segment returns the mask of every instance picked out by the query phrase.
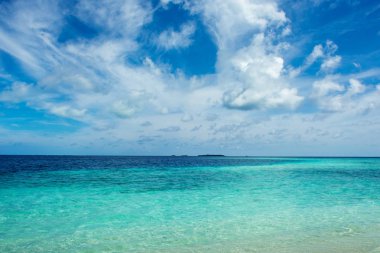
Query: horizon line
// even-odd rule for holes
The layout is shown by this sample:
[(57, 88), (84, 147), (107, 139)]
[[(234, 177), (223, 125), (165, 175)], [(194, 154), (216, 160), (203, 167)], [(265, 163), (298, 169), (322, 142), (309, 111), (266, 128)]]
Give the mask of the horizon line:
[(205, 154), (193, 155), (110, 155), (106, 154), (102, 155), (90, 154), (0, 154), (0, 156), (64, 156), (83, 157), (87, 156), (92, 157), (169, 157), (184, 158), (189, 157), (193, 158), (196, 157), (203, 158), (207, 158), (240, 157), (264, 158), (380, 158), (380, 156), (362, 156), (358, 155), (358, 156), (330, 155), (325, 156), (301, 155), (222, 155), (218, 154), (214, 155)]

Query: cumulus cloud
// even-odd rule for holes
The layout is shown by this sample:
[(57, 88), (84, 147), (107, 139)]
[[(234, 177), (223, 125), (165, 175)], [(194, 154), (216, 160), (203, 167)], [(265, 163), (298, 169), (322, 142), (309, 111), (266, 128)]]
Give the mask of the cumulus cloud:
[[(218, 1), (214, 2), (200, 1), (197, 6), (203, 17), (218, 46), (218, 59), (217, 64), (219, 85), (225, 89), (222, 100), (224, 107), (234, 109), (249, 110), (258, 108), (263, 109), (281, 107), (296, 108), (303, 99), (298, 93), (297, 88), (291, 87), (283, 76), (284, 61), (279, 52), (285, 45), (281, 43), (274, 45), (272, 41), (281, 37), (283, 32), (288, 33), (289, 29), (288, 22), (284, 12), (280, 10), (275, 1), (253, 1), (244, 0), (240, 1)], [(274, 29), (280, 37), (269, 31)]]
[(252, 43), (248, 46), (239, 50), (234, 56), (227, 66), (232, 67), (234, 71), (230, 72), (226, 70), (224, 81), (236, 84), (228, 90), (224, 95), (223, 101), (226, 106), (230, 108), (240, 109), (269, 108), (273, 108), (281, 106), (295, 108), (302, 101), (302, 97), (297, 94), (297, 88), (290, 88), (286, 81), (282, 76), (284, 60), (274, 52), (270, 52), (266, 43), (264, 35), (261, 33), (254, 37)]

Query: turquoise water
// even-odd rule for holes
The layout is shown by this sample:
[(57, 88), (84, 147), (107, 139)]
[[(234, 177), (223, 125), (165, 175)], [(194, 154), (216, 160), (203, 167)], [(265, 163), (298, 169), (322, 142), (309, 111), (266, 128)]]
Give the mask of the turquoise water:
[(207, 157), (92, 157), (36, 156), (0, 156), (0, 252), (220, 252), (298, 252), (302, 253), (353, 252), (380, 252), (380, 158), (291, 158)]

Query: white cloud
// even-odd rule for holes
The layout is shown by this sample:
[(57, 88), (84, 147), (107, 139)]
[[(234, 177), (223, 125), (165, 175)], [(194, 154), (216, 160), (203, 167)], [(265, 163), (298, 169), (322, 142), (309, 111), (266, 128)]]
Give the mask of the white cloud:
[(314, 47), (312, 52), (311, 53), (307, 58), (306, 63), (307, 66), (309, 66), (315, 62), (318, 59), (324, 56), (324, 50), (322, 45), (320, 44)]
[(224, 85), (228, 87), (223, 99), (224, 104), (228, 107), (238, 109), (272, 108), (284, 106), (284, 107), (295, 108), (302, 101), (302, 97), (297, 94), (297, 89), (289, 87), (286, 80), (282, 75), (284, 66), (284, 61), (271, 47), (264, 35), (261, 33), (254, 36), (250, 45), (239, 50), (231, 57), (231, 60), (225, 59), (220, 63), (222, 67), (221, 74)]
[(372, 89), (367, 92), (366, 86), (362, 84), (359, 80), (355, 79), (349, 79), (346, 87), (336, 81), (336, 77), (330, 77), (328, 76), (323, 79), (313, 82), (313, 87), (312, 98), (315, 99), (318, 104), (320, 109), (327, 111), (334, 112), (349, 112), (354, 114), (358, 113), (362, 113), (371, 109), (373, 109), (379, 106), (379, 102), (375, 102), (379, 97), (380, 93), (376, 89)]
[(0, 28), (0, 47), (3, 51), (7, 52), (24, 63), (24, 64), (29, 65), (34, 68), (38, 68), (37, 63), (36, 65), (36, 60), (26, 49), (21, 46), (11, 38)]
[(167, 8), (167, 4), (168, 5), (171, 3), (176, 4), (180, 4), (184, 3), (185, 0), (160, 0), (161, 5), (165, 8)]
[(354, 95), (359, 94), (364, 92), (366, 88), (359, 80), (353, 79), (351, 79), (349, 80), (350, 86), (347, 92), (350, 95)]
[(281, 42), (274, 46), (273, 40), (280, 39), (284, 32), (285, 36), (290, 30), (284, 11), (279, 10), (275, 1), (254, 1), (244, 0), (230, 1), (200, 1), (194, 8), (201, 13), (218, 46), (217, 75), (218, 85), (225, 90), (222, 101), (227, 108), (247, 110), (258, 108), (264, 109), (268, 108), (285, 107), (294, 108), (298, 106), (302, 100), (295, 87), (290, 87), (283, 75), (284, 61), (279, 52), (285, 46)]
[(342, 58), (340, 57), (342, 56), (330, 56), (325, 59), (321, 65), (321, 71), (325, 72), (329, 72), (335, 70), (340, 64)]
[(126, 103), (121, 101), (116, 101), (118, 102), (114, 102), (112, 108), (112, 112), (116, 114), (119, 117), (123, 118), (127, 118), (133, 115), (136, 111), (136, 109), (132, 107), (127, 105)]
[(310, 67), (315, 63), (321, 60), (320, 67), (320, 72), (327, 73), (331, 73), (340, 65), (342, 58), (341, 56), (335, 54), (338, 48), (338, 46), (333, 42), (328, 39), (324, 45), (320, 44), (316, 45), (300, 67), (296, 68), (290, 70), (289, 75), (292, 77), (297, 77), (301, 73), (306, 70)]
[(204, 16), (205, 22), (214, 36), (218, 44), (220, 50), (224, 50), (228, 48), (232, 49), (240, 42), (247, 33), (254, 32), (263, 32), (270, 26), (277, 26), (285, 23), (287, 20), (284, 12), (278, 9), (277, 4), (273, 1), (262, 1), (258, 0), (254, 1), (248, 0), (219, 0), (215, 1), (199, 1), (198, 5), (196, 6)]
[(45, 104), (46, 109), (47, 109), (53, 114), (64, 117), (79, 119), (83, 116), (85, 115), (86, 109), (80, 109), (72, 108), (71, 106), (67, 105), (49, 104)]
[(285, 88), (280, 90), (276, 93), (272, 91), (265, 93), (261, 93), (257, 92), (253, 89), (242, 90), (240, 93), (235, 90), (231, 92), (226, 92), (223, 97), (225, 105), (229, 108), (236, 109), (248, 110), (253, 109), (264, 109), (280, 107), (287, 107), (292, 109), (296, 108), (303, 99), (297, 93), (296, 89)]
[(29, 85), (25, 83), (19, 82), (14, 82), (11, 86), (6, 89), (1, 93), (0, 94), (0, 101), (3, 102), (7, 102), (16, 103), (21, 102), (27, 100), (31, 97), (33, 96), (33, 88)]
[(190, 46), (192, 42), (192, 37), (195, 31), (195, 24), (191, 22), (184, 24), (180, 27), (179, 31), (175, 31), (171, 28), (160, 33), (157, 38), (156, 41), (157, 46), (166, 50), (174, 49), (185, 48)]
[(144, 2), (137, 0), (110, 0), (105, 3), (100, 1), (80, 0), (76, 9), (77, 16), (87, 23), (94, 24), (106, 30), (105, 35), (109, 36), (112, 35), (121, 35), (125, 37), (133, 38), (137, 36), (142, 26), (152, 21), (152, 11), (149, 2)]
[(313, 83), (313, 92), (312, 96), (315, 97), (319, 97), (317, 98), (323, 97), (330, 94), (332, 92), (340, 92), (344, 91), (345, 87), (341, 85), (327, 78), (327, 79), (320, 80)]

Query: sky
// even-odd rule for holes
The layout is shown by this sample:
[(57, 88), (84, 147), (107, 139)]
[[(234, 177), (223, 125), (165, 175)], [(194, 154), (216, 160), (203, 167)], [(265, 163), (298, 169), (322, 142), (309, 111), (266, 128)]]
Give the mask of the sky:
[(134, 155), (181, 155), (214, 154), (268, 156), (380, 156), (380, 2), (372, 0), (121, 0), (96, 1), (88, 0), (0, 0), (0, 154)]

